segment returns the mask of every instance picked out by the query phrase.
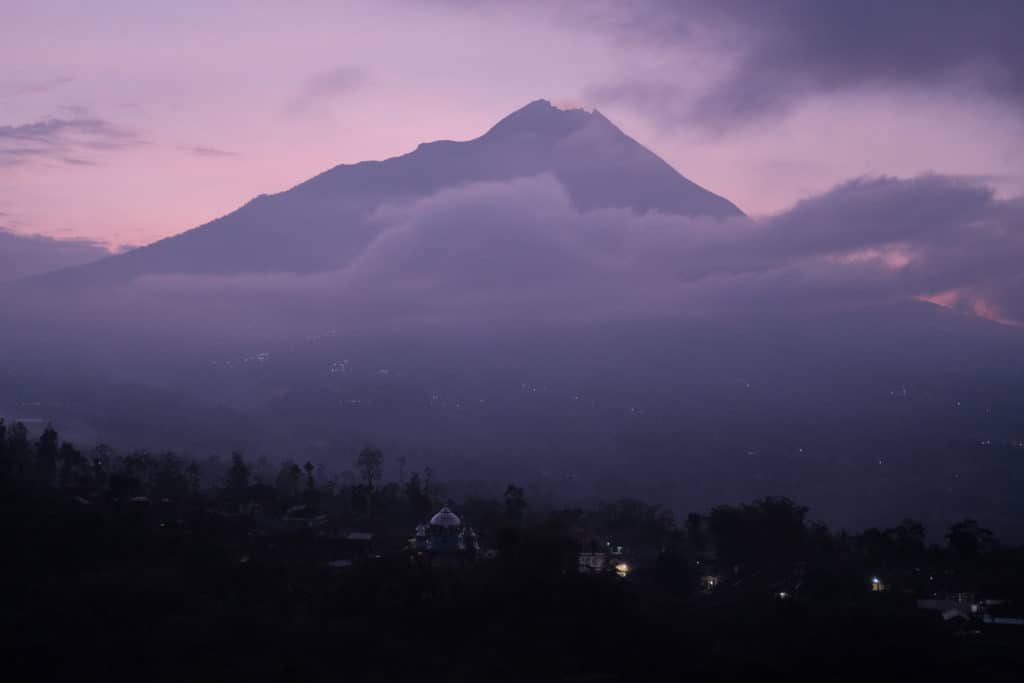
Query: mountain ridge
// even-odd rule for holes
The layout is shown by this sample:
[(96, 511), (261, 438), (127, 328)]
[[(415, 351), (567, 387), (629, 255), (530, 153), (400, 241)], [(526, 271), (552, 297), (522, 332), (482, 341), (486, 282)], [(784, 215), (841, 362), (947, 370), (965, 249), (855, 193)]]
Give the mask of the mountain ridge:
[(435, 194), (446, 188), (481, 182), (507, 181), (551, 173), (562, 183), (579, 211), (612, 208), (723, 219), (744, 216), (737, 206), (684, 177), (658, 156), (628, 136), (599, 112), (559, 109), (546, 100), (536, 100), (502, 118), (482, 135), (466, 141), (440, 140), (422, 143), (409, 153), (382, 160), (337, 165), (280, 193), (259, 195), (237, 209), (201, 225), (143, 247), (90, 264), (38, 277), (36, 283), (85, 285), (122, 283), (143, 275), (176, 273), (217, 275), (256, 272), (319, 272), (345, 267), (377, 234), (367, 217), (379, 206), (404, 203)]

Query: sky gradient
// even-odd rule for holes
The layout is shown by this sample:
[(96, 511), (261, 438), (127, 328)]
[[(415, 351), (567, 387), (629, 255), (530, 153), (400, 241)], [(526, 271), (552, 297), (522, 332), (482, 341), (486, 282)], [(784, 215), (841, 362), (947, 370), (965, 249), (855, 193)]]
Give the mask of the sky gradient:
[(1004, 198), (1024, 195), (1024, 52), (1011, 32), (1024, 12), (1019, 3), (943, 3), (855, 3), (683, 3), (299, 2), (184, 2), (154, 6), (108, 0), (94, 3), (42, 2), (4, 5), (0, 58), (8, 67), (0, 80), (0, 227), (22, 233), (93, 239), (113, 247), (142, 244), (185, 230), (233, 210), (257, 194), (279, 192), (334, 165), (403, 154), (425, 140), (475, 138), (510, 111), (540, 96), (559, 104), (595, 107), (694, 181), (728, 198), (752, 215), (774, 214), (851, 178), (886, 175), (906, 178), (929, 172), (980, 179)]

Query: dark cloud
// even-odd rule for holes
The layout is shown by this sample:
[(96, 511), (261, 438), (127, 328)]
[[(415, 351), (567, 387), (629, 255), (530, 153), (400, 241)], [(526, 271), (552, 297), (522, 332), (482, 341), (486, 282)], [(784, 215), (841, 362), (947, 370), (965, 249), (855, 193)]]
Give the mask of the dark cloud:
[(1019, 27), (1024, 24), (1024, 3), (1008, 0), (980, 2), (920, 0), (839, 2), (824, 0), (725, 0), (715, 3), (653, 0), (619, 5), (595, 23), (601, 28), (630, 38), (671, 47), (700, 41), (732, 62), (731, 72), (697, 97), (681, 90), (669, 78), (656, 82), (626, 81), (594, 85), (587, 94), (598, 102), (626, 100), (652, 109), (667, 119), (699, 121), (713, 128), (723, 128), (783, 112), (812, 95), (869, 87), (907, 87), (931, 91), (983, 93), (1019, 106), (1024, 103), (1024, 41), (1020, 40)]
[[(1024, 321), (1024, 203), (999, 200), (986, 188), (960, 178), (927, 176), (911, 179), (878, 178), (853, 181), (769, 219), (691, 219), (654, 213), (639, 215), (626, 210), (580, 211), (554, 176), (544, 175), (507, 182), (478, 183), (448, 190), (404, 206), (385, 207), (372, 216), (378, 235), (346, 269), (308, 275), (148, 276), (137, 281), (131, 295), (141, 310), (177, 305), (177, 311), (196, 311), (195, 301), (225, 316), (284, 316), (359, 322), (360, 327), (439, 319), (454, 326), (489, 324), (503, 320), (595, 320), (703, 314), (738, 316), (754, 313), (811, 311), (915, 299), (935, 299), (1004, 321)], [(120, 300), (103, 296), (106, 306)]]
[(37, 159), (49, 159), (75, 164), (91, 164), (91, 160), (83, 158), (82, 154), (123, 149), (143, 144), (143, 140), (133, 131), (105, 120), (94, 118), (50, 118), (28, 124), (0, 126), (0, 165), (9, 165)]
[(0, 281), (8, 281), (41, 273), (91, 262), (109, 255), (109, 251), (104, 246), (88, 240), (72, 239), (63, 240), (37, 235), (24, 235), (13, 233), (0, 227)]
[(362, 69), (351, 66), (342, 66), (318, 74), (309, 79), (301, 90), (288, 104), (285, 111), (290, 115), (297, 115), (305, 113), (326, 101), (343, 96), (348, 95), (363, 85), (365, 81), (365, 74)]
[(734, 8), (731, 15), (751, 41), (750, 51), (743, 57), (735, 74), (699, 103), (697, 113), (703, 120), (743, 120), (783, 109), (806, 95), (868, 85), (892, 85), (931, 88), (958, 85), (985, 91), (1020, 104), (1024, 97), (1024, 41), (1020, 41), (1019, 28), (1024, 22), (1024, 4), (1014, 0), (981, 2), (936, 2), (928, 0), (837, 2), (813, 2), (802, 0), (773, 3), (757, 3), (742, 1), (725, 4)]

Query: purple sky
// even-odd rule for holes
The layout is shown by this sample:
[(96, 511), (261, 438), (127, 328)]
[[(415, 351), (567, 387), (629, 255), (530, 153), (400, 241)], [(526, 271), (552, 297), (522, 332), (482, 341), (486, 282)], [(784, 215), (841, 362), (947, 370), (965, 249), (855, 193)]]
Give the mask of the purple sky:
[(882, 174), (908, 178), (928, 171), (986, 179), (1003, 198), (1024, 195), (1024, 49), (1014, 32), (1024, 18), (1024, 2), (951, 3), (940, 13), (933, 3), (765, 3), (602, 2), (205, 2), (143, 3), (108, 0), (85, 3), (41, 1), (3, 6), (0, 55), (0, 226), (19, 232), (92, 238), (114, 246), (143, 244), (227, 213), (257, 194), (281, 191), (338, 163), (388, 157), (413, 149), (421, 140), (474, 138), (507, 113), (540, 96), (562, 104), (596, 106), (618, 125), (692, 179), (756, 215), (775, 213), (853, 177)]

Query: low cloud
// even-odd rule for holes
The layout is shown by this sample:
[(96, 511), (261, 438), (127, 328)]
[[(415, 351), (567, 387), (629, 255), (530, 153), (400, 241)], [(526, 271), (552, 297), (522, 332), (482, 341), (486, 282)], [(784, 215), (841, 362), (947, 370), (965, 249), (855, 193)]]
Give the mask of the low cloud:
[(507, 182), (479, 183), (447, 190), (409, 205), (382, 207), (370, 219), (378, 234), (356, 259), (342, 270), (306, 275), (284, 273), (219, 276), (166, 275), (142, 277), (130, 290), (136, 304), (147, 307), (176, 305), (204, 317), (215, 315), (344, 323), (362, 327), (434, 320), (454, 325), (480, 325), (505, 320), (586, 320), (813, 311), (912, 300), (931, 300), (1007, 322), (1024, 322), (1024, 202), (998, 200), (989, 189), (966, 179), (938, 176), (863, 179), (850, 182), (760, 222), (744, 218), (719, 221), (615, 210), (579, 211), (554, 176), (544, 175)]
[(11, 165), (41, 159), (47, 159), (72, 164), (91, 164), (96, 163), (85, 155), (92, 153), (124, 149), (137, 146), (144, 142), (134, 131), (105, 120), (96, 118), (50, 118), (27, 124), (0, 126), (0, 165)]
[(9, 281), (63, 268), (80, 265), (98, 260), (111, 254), (104, 246), (88, 240), (74, 239), (63, 240), (37, 235), (23, 235), (11, 232), (0, 227), (0, 281)]

